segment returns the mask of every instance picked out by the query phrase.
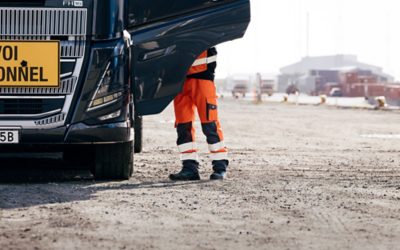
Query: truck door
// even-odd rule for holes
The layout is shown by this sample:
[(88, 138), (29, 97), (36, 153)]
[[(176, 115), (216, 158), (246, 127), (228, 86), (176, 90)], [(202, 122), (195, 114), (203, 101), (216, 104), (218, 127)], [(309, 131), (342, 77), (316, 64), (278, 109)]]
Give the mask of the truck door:
[(155, 114), (161, 112), (174, 98), (182, 89), (187, 71), (201, 52), (220, 43), (242, 37), (246, 30), (250, 20), (250, 11), (249, 0), (137, 0), (129, 0), (128, 12), (127, 16), (128, 30), (132, 37), (131, 58), (132, 71), (131, 76), (135, 99), (136, 111), (141, 115)]

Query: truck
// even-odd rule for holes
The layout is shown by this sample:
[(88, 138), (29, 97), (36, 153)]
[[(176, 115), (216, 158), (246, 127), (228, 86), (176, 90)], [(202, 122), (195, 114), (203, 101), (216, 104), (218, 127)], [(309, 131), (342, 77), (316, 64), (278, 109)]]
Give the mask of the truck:
[(250, 0), (58, 0), (0, 0), (0, 153), (60, 153), (65, 162), (88, 164), (95, 179), (129, 179), (133, 172), (133, 151), (141, 151), (141, 117), (162, 112), (182, 89), (187, 71), (202, 52), (221, 43), (243, 37), (250, 21)]

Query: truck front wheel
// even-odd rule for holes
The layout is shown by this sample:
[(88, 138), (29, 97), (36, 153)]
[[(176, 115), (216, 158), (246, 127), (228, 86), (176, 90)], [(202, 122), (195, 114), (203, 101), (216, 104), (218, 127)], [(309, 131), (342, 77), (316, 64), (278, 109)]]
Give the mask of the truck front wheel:
[(111, 144), (99, 145), (95, 145), (95, 162), (93, 172), (95, 180), (128, 180), (132, 176), (133, 170), (133, 142), (126, 142), (124, 143)]

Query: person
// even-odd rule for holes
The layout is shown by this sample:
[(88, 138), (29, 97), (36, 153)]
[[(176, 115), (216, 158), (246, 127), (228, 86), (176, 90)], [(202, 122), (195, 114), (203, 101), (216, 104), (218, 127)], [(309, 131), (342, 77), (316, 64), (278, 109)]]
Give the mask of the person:
[(194, 63), (188, 73), (182, 92), (174, 99), (175, 123), (178, 135), (177, 143), (181, 158), (182, 164), (182, 168), (180, 172), (169, 176), (172, 181), (187, 181), (200, 180), (198, 150), (195, 141), (195, 130), (194, 125), (196, 108), (200, 119), (203, 132), (207, 139), (211, 156), (213, 172), (210, 177), (211, 180), (221, 180), (225, 178), (228, 165), (229, 165), (228, 152), (224, 142), (224, 136), (218, 116), (218, 109), (216, 89), (214, 82), (215, 75), (217, 52), (215, 48), (211, 48), (202, 53)]

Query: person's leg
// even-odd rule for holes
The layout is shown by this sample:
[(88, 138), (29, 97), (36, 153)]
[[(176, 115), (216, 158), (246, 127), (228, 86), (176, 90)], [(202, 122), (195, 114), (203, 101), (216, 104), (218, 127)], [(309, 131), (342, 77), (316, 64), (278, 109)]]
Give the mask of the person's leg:
[(170, 175), (170, 180), (199, 180), (200, 178), (198, 170), (199, 165), (198, 161), (197, 148), (195, 141), (195, 130), (193, 126), (193, 123), (195, 119), (195, 107), (191, 96), (191, 92), (192, 82), (189, 80), (185, 83), (183, 92), (176, 97), (174, 101), (174, 106), (176, 122), (177, 136), (177, 143), (180, 156), (183, 165), (182, 169), (179, 173)]
[(229, 164), (227, 147), (225, 145), (223, 132), (219, 121), (218, 112), (218, 107), (216, 91), (214, 82), (207, 80), (197, 80), (195, 90), (195, 103), (197, 107), (202, 126), (203, 132), (207, 138), (207, 144), (208, 142), (211, 156), (214, 173), (209, 177), (212, 179), (224, 179), (226, 171)]
[(209, 148), (211, 155), (212, 162), (213, 168), (213, 174), (209, 177), (212, 179), (222, 179), (224, 178), (229, 164), (227, 147), (225, 146), (223, 134), (219, 121), (214, 121), (216, 122), (204, 123), (202, 125), (202, 129), (207, 138), (207, 143), (209, 144)]

